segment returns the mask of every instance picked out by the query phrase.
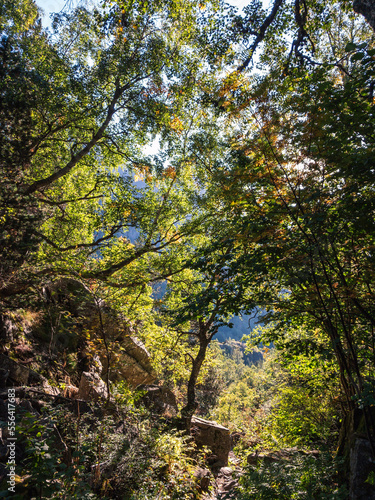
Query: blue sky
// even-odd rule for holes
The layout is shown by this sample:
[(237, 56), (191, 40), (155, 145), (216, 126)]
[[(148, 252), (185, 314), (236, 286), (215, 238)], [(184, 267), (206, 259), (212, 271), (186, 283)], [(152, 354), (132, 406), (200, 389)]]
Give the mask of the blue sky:
[[(45, 16), (47, 20), (49, 19), (49, 14), (53, 12), (57, 12), (61, 11), (65, 4), (67, 0), (36, 0), (37, 5), (43, 9)], [(225, 0), (230, 4), (236, 6), (240, 8), (244, 7), (248, 2), (248, 0)], [(48, 21), (46, 22), (44, 20), (44, 24), (48, 24)]]
[(65, 3), (65, 0), (36, 0), (37, 5), (41, 7), (47, 17), (52, 12), (59, 12), (63, 7)]

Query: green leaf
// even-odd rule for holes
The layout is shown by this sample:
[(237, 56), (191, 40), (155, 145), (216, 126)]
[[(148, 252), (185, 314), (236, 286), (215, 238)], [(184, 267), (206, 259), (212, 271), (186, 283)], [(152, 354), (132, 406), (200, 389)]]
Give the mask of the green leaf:
[(345, 50), (346, 52), (350, 52), (356, 49), (357, 46), (358, 45), (352, 42), (350, 42), (346, 45)]
[(365, 56), (366, 54), (363, 52), (359, 52), (355, 53), (352, 57), (351, 55), (351, 61), (357, 61), (362, 60)]

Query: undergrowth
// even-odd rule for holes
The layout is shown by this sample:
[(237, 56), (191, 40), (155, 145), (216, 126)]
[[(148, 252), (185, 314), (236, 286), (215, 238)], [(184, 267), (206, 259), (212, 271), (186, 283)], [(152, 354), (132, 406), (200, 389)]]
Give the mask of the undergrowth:
[[(169, 421), (153, 415), (145, 409), (124, 404), (110, 409), (94, 405), (78, 413), (65, 404), (54, 404), (46, 403), (41, 414), (31, 411), (22, 413), (17, 424), (17, 442), (22, 452), (17, 463), (17, 487), (13, 500), (28, 499), (71, 499), (86, 500), (106, 499), (137, 500), (141, 498), (147, 500), (195, 500), (200, 498), (199, 487), (194, 477), (195, 468), (203, 461), (188, 437), (175, 429)], [(0, 484), (0, 491), (7, 489), (5, 484)]]
[(347, 496), (347, 491), (344, 486), (338, 487), (337, 482), (337, 470), (340, 465), (332, 457), (330, 453), (323, 453), (316, 457), (312, 456), (296, 455), (292, 461), (284, 461), (269, 463), (265, 460), (261, 460), (257, 466), (248, 465), (240, 480), (240, 491), (237, 500), (338, 500), (344, 500)]

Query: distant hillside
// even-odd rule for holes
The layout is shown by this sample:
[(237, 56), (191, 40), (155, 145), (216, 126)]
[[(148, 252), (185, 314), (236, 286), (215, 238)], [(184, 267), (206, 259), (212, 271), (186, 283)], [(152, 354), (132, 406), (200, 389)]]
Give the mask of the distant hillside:
[(230, 338), (237, 340), (241, 340), (243, 336), (249, 334), (257, 324), (258, 318), (255, 310), (252, 315), (235, 316), (230, 320), (233, 324), (233, 329), (226, 326), (220, 327), (217, 334), (213, 337), (220, 342), (224, 342), (226, 340)]
[(226, 356), (234, 360), (243, 361), (244, 365), (250, 366), (255, 364), (260, 365), (263, 363), (263, 353), (261, 349), (255, 348), (250, 352), (246, 352), (246, 344), (242, 342), (233, 339), (229, 339), (219, 344), (222, 350), (225, 352)]

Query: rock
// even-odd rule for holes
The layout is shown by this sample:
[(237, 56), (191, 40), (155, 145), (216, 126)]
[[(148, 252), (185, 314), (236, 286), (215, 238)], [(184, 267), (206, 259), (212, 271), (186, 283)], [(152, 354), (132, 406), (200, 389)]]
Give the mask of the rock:
[[(109, 367), (108, 365), (107, 352), (103, 344), (97, 355), (92, 359), (85, 345), (77, 345), (77, 335), (68, 335), (65, 331), (57, 332), (53, 345), (57, 349), (62, 347), (77, 352), (80, 373), (93, 371), (93, 361), (98, 367), (94, 371), (106, 379), (108, 372), (110, 381), (117, 382), (125, 379), (134, 388), (141, 384), (150, 384), (157, 378), (152, 367), (149, 354), (143, 344), (136, 337), (136, 327), (122, 318), (103, 301), (96, 301), (88, 288), (80, 282), (72, 278), (62, 278), (45, 286), (43, 292), (45, 301), (53, 307), (61, 307), (70, 312), (70, 316), (75, 318), (75, 322), (82, 330), (87, 329), (93, 332), (97, 338), (102, 338), (104, 332), (108, 345), (112, 345), (115, 341), (119, 347), (111, 358)], [(43, 337), (46, 325), (40, 334), (46, 342), (48, 340)]]
[(50, 395), (54, 395), (56, 396), (60, 394), (59, 388), (51, 386), (47, 380), (46, 380), (42, 382), (42, 391)]
[(320, 451), (318, 450), (307, 450), (309, 451), (304, 450), (300, 450), (299, 453), (303, 455), (308, 455), (312, 456), (317, 457), (320, 455)]
[(134, 388), (142, 384), (150, 384), (157, 378), (154, 374), (149, 372), (142, 367), (134, 358), (126, 353), (121, 353), (118, 363), (118, 367), (115, 372), (115, 375), (111, 374), (110, 379), (115, 381), (120, 380), (125, 380)]
[(76, 317), (91, 317), (97, 313), (97, 307), (90, 291), (82, 282), (73, 278), (64, 277), (49, 283), (42, 290), (45, 302), (52, 304), (58, 304), (62, 305)]
[(254, 452), (256, 453), (252, 453), (247, 456), (247, 463), (250, 465), (258, 465), (259, 461), (263, 460), (267, 463), (278, 462), (281, 460), (281, 457), (275, 453), (260, 453)]
[[(113, 381), (125, 380), (134, 388), (140, 385), (145, 385), (152, 384), (156, 378), (156, 375), (151, 364), (150, 356), (147, 350), (141, 341), (130, 335), (126, 335), (121, 342), (124, 351), (120, 353), (115, 370), (110, 371), (110, 379)], [(107, 372), (107, 361), (105, 357), (102, 357), (104, 372)]]
[(150, 372), (152, 371), (152, 367), (150, 361), (150, 356), (146, 348), (142, 342), (138, 339), (133, 336), (126, 335), (122, 341), (122, 344), (127, 354), (136, 360), (143, 369)]
[(79, 389), (76, 386), (72, 385), (65, 385), (63, 390), (62, 391), (62, 396), (66, 398), (74, 398), (72, 399), (78, 398)]
[(238, 487), (238, 482), (236, 479), (232, 479), (228, 481), (227, 481), (223, 484), (221, 492), (222, 491), (228, 493), (232, 492), (234, 490)]
[(89, 400), (97, 401), (101, 399), (107, 399), (108, 395), (107, 386), (97, 373), (87, 372), (83, 372), (81, 377), (80, 384), (77, 396), (78, 399), (81, 399), (86, 401)]
[(221, 475), (226, 476), (232, 476), (233, 471), (231, 467), (222, 467), (219, 472)]
[(27, 385), (29, 377), (30, 370), (23, 366), (18, 363), (4, 354), (0, 354), (0, 367), (2, 370), (9, 371), (9, 377), (15, 385)]
[(103, 370), (103, 366), (101, 362), (100, 357), (97, 355), (95, 355), (92, 359), (90, 369), (89, 371), (92, 373), (96, 373), (100, 376), (101, 375)]
[(373, 484), (367, 481), (370, 473), (374, 474), (374, 463), (370, 444), (368, 440), (360, 437), (357, 437), (354, 441), (353, 445), (350, 451), (350, 467), (349, 490), (349, 500), (375, 500), (375, 490)]
[(146, 393), (140, 398), (140, 402), (141, 402), (148, 408), (156, 413), (161, 415), (172, 416), (176, 416), (178, 409), (175, 395), (171, 390), (165, 387), (160, 386), (156, 385), (142, 385), (137, 387)]
[(198, 466), (194, 473), (194, 477), (196, 481), (199, 485), (202, 491), (208, 491), (211, 479), (211, 472), (207, 469), (202, 468)]
[(241, 468), (222, 467), (214, 472), (215, 477), (215, 481), (213, 485), (213, 490), (210, 495), (203, 496), (203, 500), (234, 500), (238, 498), (239, 494), (238, 487), (239, 483), (238, 481), (240, 476), (243, 472)]
[(60, 394), (59, 388), (51, 386), (47, 379), (42, 375), (33, 370), (29, 369), (29, 384), (38, 386), (38, 390), (40, 387), (40, 391), (50, 395), (54, 395), (56, 396)]
[(241, 459), (236, 456), (232, 450), (229, 453), (229, 462), (233, 465), (237, 467), (239, 467), (242, 461)]
[(215, 466), (226, 466), (228, 463), (228, 457), (231, 447), (231, 438), (229, 429), (226, 428), (220, 425), (215, 422), (206, 420), (193, 416), (191, 422), (191, 434), (199, 447), (203, 446), (207, 446), (217, 458)]

